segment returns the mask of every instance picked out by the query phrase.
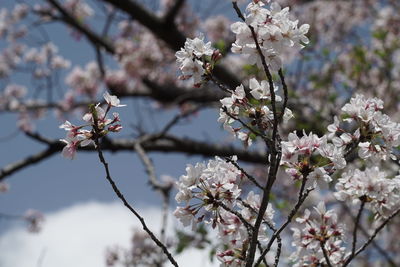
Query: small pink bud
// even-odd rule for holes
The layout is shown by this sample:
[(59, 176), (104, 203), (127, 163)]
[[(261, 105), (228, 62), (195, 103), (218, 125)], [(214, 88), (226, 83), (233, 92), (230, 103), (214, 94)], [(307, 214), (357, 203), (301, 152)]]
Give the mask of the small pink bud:
[(215, 62), (219, 61), (222, 57), (222, 55), (218, 49), (214, 51), (212, 55), (211, 60)]

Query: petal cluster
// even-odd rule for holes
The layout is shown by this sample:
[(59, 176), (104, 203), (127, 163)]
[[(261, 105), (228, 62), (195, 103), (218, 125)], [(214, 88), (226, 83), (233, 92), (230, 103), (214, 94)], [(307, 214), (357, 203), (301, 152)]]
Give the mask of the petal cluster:
[[(353, 135), (359, 138), (358, 149), (358, 154), (361, 158), (366, 159), (370, 158), (374, 160), (385, 160), (389, 157), (394, 159), (393, 148), (400, 145), (400, 124), (396, 122), (392, 121), (390, 117), (382, 112), (383, 108), (383, 101), (377, 98), (367, 98), (362, 95), (358, 94), (355, 97), (351, 98), (350, 103), (347, 103), (342, 109), (344, 119), (342, 121), (349, 123), (356, 123), (358, 127), (355, 131)], [(346, 139), (345, 135), (341, 134), (340, 138)]]
[[(84, 115), (82, 119), (88, 123), (88, 124), (77, 126), (68, 121), (67, 121), (58, 127), (67, 131), (66, 139), (60, 139), (60, 141), (66, 144), (62, 150), (62, 154), (65, 158), (74, 159), (79, 146), (86, 146), (92, 144), (94, 144), (95, 132), (94, 128), (96, 128), (100, 135), (99, 137), (105, 136), (109, 132), (119, 132), (122, 128), (120, 121), (119, 114), (113, 111), (112, 118), (108, 117), (108, 113), (112, 107), (122, 107), (126, 105), (120, 105), (120, 100), (115, 96), (105, 93), (103, 96), (108, 106), (105, 110), (98, 104), (89, 112)], [(91, 130), (83, 129), (86, 127), (91, 127)]]
[(336, 192), (334, 194), (337, 199), (341, 201), (351, 201), (355, 203), (362, 201), (366, 203), (366, 206), (379, 216), (386, 217), (390, 215), (400, 204), (400, 176), (391, 179), (387, 177), (385, 172), (380, 171), (378, 167), (371, 167), (373, 168), (368, 168), (364, 171), (354, 169), (344, 173), (343, 174), (336, 185)]
[[(243, 174), (231, 163), (225, 161), (220, 158), (216, 157), (215, 160), (211, 160), (206, 164), (202, 163), (198, 163), (194, 166), (189, 164), (186, 169), (187, 174), (181, 176), (177, 185), (179, 190), (175, 198), (178, 203), (183, 202), (188, 204), (184, 207), (178, 207), (173, 214), (182, 222), (184, 226), (193, 225), (198, 221), (206, 220), (208, 222), (212, 222), (214, 227), (219, 220), (219, 213), (221, 204), (227, 207), (232, 208), (236, 203), (236, 199), (240, 196), (241, 190), (238, 186)], [(196, 215), (197, 220), (194, 220)]]
[(272, 2), (268, 7), (261, 1), (252, 1), (246, 8), (245, 22), (236, 22), (231, 25), (231, 29), (236, 35), (236, 40), (232, 47), (232, 52), (247, 55), (250, 64), (256, 64), (262, 68), (262, 63), (258, 53), (256, 44), (249, 26), (253, 27), (257, 40), (257, 42), (262, 51), (268, 65), (273, 70), (279, 70), (282, 66), (282, 55), (290, 50), (301, 50), (309, 41), (305, 35), (309, 29), (309, 24), (304, 24), (298, 27), (298, 21), (290, 20), (289, 7), (282, 9), (277, 2)]
[(205, 64), (203, 61), (203, 56), (212, 56), (214, 51), (211, 47), (211, 42), (205, 43), (203, 37), (197, 37), (193, 39), (186, 38), (185, 47), (180, 49), (182, 50), (176, 52), (175, 56), (180, 69), (183, 75), (181, 78), (184, 79), (193, 78), (194, 82), (194, 86), (200, 84), (202, 80), (202, 76), (205, 72)]
[(302, 226), (298, 228), (292, 228), (293, 234), (293, 240), (292, 244), (297, 250), (289, 257), (296, 263), (292, 266), (298, 267), (309, 266), (326, 266), (326, 260), (322, 248), (324, 248), (332, 266), (339, 267), (344, 263), (345, 257), (345, 247), (342, 246), (344, 235), (345, 234), (343, 225), (338, 223), (336, 213), (332, 210), (327, 211), (324, 203), (320, 202), (315, 209), (316, 213), (314, 217), (308, 209), (306, 209), (303, 216), (296, 219), (297, 222)]

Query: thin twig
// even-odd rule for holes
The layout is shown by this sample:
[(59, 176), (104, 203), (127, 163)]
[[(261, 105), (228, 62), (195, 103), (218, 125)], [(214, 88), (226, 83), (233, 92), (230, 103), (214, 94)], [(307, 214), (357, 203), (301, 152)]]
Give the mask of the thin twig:
[[(377, 252), (381, 254), (389, 264), (389, 265), (393, 267), (398, 266), (398, 264), (396, 264), (392, 258), (385, 249), (380, 246), (374, 239), (371, 243), (371, 244), (377, 251)], [(348, 206), (344, 203), (342, 203), (342, 205), (344, 208), (354, 221), (355, 221), (355, 217), (351, 212)], [(366, 229), (360, 224), (359, 225), (359, 229), (364, 236), (366, 237), (370, 236), (369, 235)]]
[(221, 90), (230, 94), (232, 94), (233, 90), (229, 88), (224, 84), (220, 82), (211, 75), (207, 76), (214, 84), (218, 86)]
[(148, 175), (150, 183), (153, 187), (154, 189), (162, 191), (168, 191), (170, 190), (172, 185), (171, 184), (167, 184), (167, 185), (162, 183), (157, 179), (155, 171), (154, 166), (150, 159), (141, 145), (141, 142), (145, 140), (141, 139), (140, 139), (134, 144), (134, 148), (145, 167), (146, 168), (146, 172)]
[[(249, 25), (247, 25), (251, 31), (253, 39), (255, 43), (257, 51), (260, 57), (263, 68), (268, 80), (271, 98), (271, 103), (273, 114), (274, 120), (272, 138), (274, 140), (276, 139), (278, 123), (277, 117), (276, 104), (276, 98), (273, 81), (271, 73), (266, 62), (266, 60), (259, 43), (258, 42), (257, 34), (256, 33), (253, 26)], [(245, 19), (243, 15), (236, 2), (232, 2), (234, 8), (239, 17), (244, 21), (245, 21)]]
[(63, 20), (68, 24), (85, 34), (85, 35), (88, 39), (90, 41), (95, 45), (100, 45), (104, 48), (109, 52), (113, 54), (115, 50), (114, 46), (106, 40), (102, 38), (86, 26), (75, 19), (73, 15), (68, 12), (58, 1), (54, 0), (47, 0), (51, 5), (61, 13), (62, 17)]
[[(280, 236), (278, 233), (277, 238), (278, 247), (277, 250), (277, 254), (275, 258), (274, 266), (277, 266), (279, 262), (280, 252), (281, 254), (282, 241)], [(257, 214), (257, 211), (250, 205), (240, 198), (238, 198), (238, 199), (242, 205), (249, 209), (254, 213)], [(277, 230), (271, 223), (266, 220), (264, 220), (263, 223), (264, 223), (275, 233)], [(268, 265), (264, 256), (262, 259), (262, 260), (266, 267)], [(261, 248), (260, 251), (261, 255), (263, 252), (263, 251)], [(260, 249), (260, 246), (259, 247)]]
[[(224, 203), (217, 201), (215, 203), (220, 206), (225, 210), (233, 214), (238, 217), (240, 221), (244, 224), (247, 230), (248, 234), (249, 238), (254, 230), (254, 227), (245, 219), (244, 219), (242, 215), (236, 211), (231, 209), (224, 204)], [(262, 248), (261, 243), (257, 241), (257, 245), (260, 251), (260, 253), (262, 252)], [(264, 263), (267, 267), (267, 263), (265, 259), (264, 258)]]
[(268, 148), (271, 148), (269, 147), (273, 146), (273, 141), (266, 136), (262, 133), (259, 132), (255, 130), (240, 119), (241, 118), (236, 117), (229, 112), (226, 107), (222, 107), (222, 110), (231, 118), (237, 121), (243, 126), (251, 132), (257, 136), (260, 136), (266, 143)]
[(366, 249), (367, 246), (374, 240), (377, 235), (389, 222), (392, 219), (400, 213), (400, 209), (399, 209), (394, 212), (394, 213), (384, 220), (382, 224), (376, 228), (374, 232), (368, 239), (364, 244), (364, 245), (359, 248), (354, 254), (351, 258), (350, 256), (343, 265), (342, 267), (344, 267), (348, 265), (356, 256)]
[(249, 180), (257, 187), (262, 190), (263, 188), (252, 175), (248, 174), (245, 170), (238, 165), (236, 161), (232, 160), (231, 158), (225, 157), (225, 160), (233, 165), (245, 175), (248, 179)]
[(281, 122), (285, 112), (286, 106), (287, 108), (288, 96), (288, 90), (287, 85), (285, 81), (284, 75), (282, 70), (281, 68), (278, 72), (280, 77), (284, 94), (282, 109), (281, 113), (279, 117), (279, 122)]
[(329, 258), (328, 252), (326, 250), (325, 245), (325, 241), (320, 240), (322, 241), (320, 241), (320, 246), (323, 252), (324, 257), (327, 265), (328, 267), (332, 267), (332, 265)]
[(113, 190), (118, 197), (123, 203), (139, 220), (142, 225), (144, 231), (146, 231), (154, 242), (155, 242), (157, 246), (161, 248), (163, 252), (168, 258), (172, 265), (178, 267), (177, 263), (170, 252), (169, 252), (167, 248), (154, 234), (147, 226), (144, 220), (136, 210), (130, 205), (113, 180), (110, 173), (109, 169), (108, 164), (105, 159), (99, 143), (98, 135), (100, 131), (97, 126), (97, 122), (95, 118), (97, 116), (93, 116), (95, 120), (95, 122), (93, 126), (95, 131), (96, 136), (94, 140), (98, 154), (99, 160), (103, 164), (106, 174), (106, 178), (112, 187)]
[(310, 192), (314, 190), (314, 188), (309, 188), (305, 190), (306, 181), (308, 180), (304, 179), (303, 179), (301, 187), (299, 193), (297, 202), (294, 207), (291, 211), (287, 219), (283, 225), (273, 234), (266, 248), (256, 262), (255, 266), (258, 266), (261, 262), (261, 258), (265, 256), (269, 251), (274, 241), (287, 226), (292, 220), (297, 213), (301, 206), (304, 202)]
[(361, 201), (361, 204), (356, 218), (354, 226), (353, 233), (352, 249), (350, 257), (353, 257), (355, 253), (356, 249), (357, 239), (357, 231), (359, 227), (360, 221), (365, 204), (365, 201)]
[(176, 125), (179, 121), (201, 110), (201, 109), (205, 107), (206, 106), (200, 105), (196, 106), (198, 107), (192, 108), (192, 109), (182, 113), (178, 114), (164, 126), (162, 130), (156, 136), (159, 138), (165, 136), (172, 127)]

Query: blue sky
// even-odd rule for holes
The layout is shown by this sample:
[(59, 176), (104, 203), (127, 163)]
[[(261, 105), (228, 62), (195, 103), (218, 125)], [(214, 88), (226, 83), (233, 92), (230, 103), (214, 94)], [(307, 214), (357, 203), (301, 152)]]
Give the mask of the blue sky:
[[(77, 158), (72, 161), (62, 158), (61, 154), (52, 157), (35, 165), (31, 166), (8, 177), (6, 181), (11, 187), (9, 192), (0, 195), (0, 212), (12, 214), (20, 214), (30, 208), (47, 212), (54, 211), (73, 204), (91, 200), (98, 201), (111, 201), (117, 199), (105, 179), (103, 170), (95, 153), (78, 153)], [(106, 157), (110, 164), (113, 177), (131, 202), (138, 205), (153, 204), (158, 206), (160, 198), (157, 193), (151, 191), (147, 185), (147, 177), (139, 160), (134, 153), (120, 152), (114, 154), (106, 153)], [(10, 138), (6, 138), (16, 131), (15, 123), (16, 115), (1, 113), (0, 122), (3, 126), (0, 131), (0, 166), (4, 166), (46, 148), (42, 145), (35, 142), (26, 137), (22, 133)], [(67, 28), (59, 23), (54, 23), (46, 27), (49, 36), (59, 49), (59, 54), (72, 61), (72, 66), (77, 65), (83, 66), (89, 61), (95, 59), (93, 50), (83, 37), (80, 41), (73, 40), (69, 34)], [(201, 140), (218, 140), (225, 135), (220, 129), (220, 125), (216, 122), (218, 115), (215, 110), (207, 110), (202, 112), (186, 126), (179, 126), (173, 129), (172, 133), (189, 136)], [(158, 175), (167, 174), (176, 177), (183, 174), (187, 163), (194, 163), (203, 159), (196, 157), (187, 158), (185, 155), (153, 153), (150, 155), (154, 161)], [(65, 137), (65, 132), (57, 127), (62, 123), (50, 112), (44, 119), (37, 121), (36, 127), (41, 134), (49, 138), (59, 139)], [(124, 127), (123, 131), (113, 137), (125, 137), (131, 134), (130, 124), (136, 120), (133, 106), (139, 103), (129, 100), (122, 100), (128, 106), (119, 110)], [(155, 117), (159, 128), (176, 114), (177, 110), (161, 110)], [(14, 76), (11, 80), (29, 87), (30, 83), (28, 76)], [(15, 1), (7, 0), (5, 7), (11, 7)], [(141, 107), (145, 107), (149, 102), (140, 101)], [(71, 118), (72, 122), (79, 123), (79, 118)], [(9, 224), (0, 220), (0, 226)]]
[[(35, 209), (45, 213), (46, 219), (42, 233), (34, 234), (27, 233), (25, 226), (22, 222), (0, 219), (0, 267), (27, 266), (25, 262), (36, 262), (45, 251), (46, 255), (42, 266), (76, 266), (100, 266), (104, 261), (104, 250), (106, 246), (118, 244), (127, 247), (133, 226), (139, 227), (136, 218), (127, 212), (114, 193), (105, 178), (105, 173), (95, 153), (78, 152), (77, 158), (71, 161), (62, 157), (61, 153), (15, 173), (4, 180), (10, 185), (10, 191), (0, 195), (0, 213), (20, 215), (29, 209)], [(150, 225), (157, 229), (158, 216), (161, 203), (159, 194), (150, 189), (145, 171), (138, 157), (134, 153), (120, 152), (113, 154), (105, 152), (105, 156), (110, 165), (112, 176), (130, 203), (141, 211)], [(0, 168), (47, 148), (28, 138), (22, 133), (15, 134), (17, 114), (0, 113)], [(79, 65), (83, 67), (87, 62), (95, 59), (94, 52), (83, 37), (80, 41), (72, 39), (67, 28), (59, 23), (54, 23), (45, 27), (51, 40), (58, 46), (60, 55), (72, 61), (72, 66)], [(214, 140), (219, 143), (227, 138), (217, 121), (219, 111), (208, 109), (201, 112), (187, 124), (174, 127), (171, 133), (206, 141)], [(158, 175), (167, 174), (176, 178), (185, 173), (186, 164), (205, 160), (200, 157), (190, 157), (180, 154), (149, 153), (154, 163)], [(143, 121), (149, 129), (155, 129), (145, 108), (152, 102), (125, 100), (121, 100), (127, 107), (119, 109), (124, 129), (113, 137), (129, 137), (132, 132), (130, 125), (138, 120), (137, 109), (142, 111)], [(56, 139), (65, 138), (65, 132), (57, 127), (63, 122), (55, 118), (53, 113), (49, 112), (45, 118), (36, 122), (36, 129), (46, 137)], [(178, 112), (173, 110), (162, 110), (154, 117), (159, 129)], [(0, 87), (10, 82), (26, 85), (31, 90), (29, 75), (15, 75), (8, 81), (0, 81)], [(194, 257), (199, 258), (200, 266), (206, 266), (203, 260), (208, 256), (193, 251), (180, 260), (192, 262)], [(2, 7), (10, 8), (16, 2), (11, 0), (2, 0)], [(72, 262), (59, 257), (65, 254), (80, 258)], [(93, 247), (92, 251), (81, 255), (78, 251), (85, 251), (87, 247)], [(79, 124), (80, 118), (70, 117), (71, 122)], [(171, 210), (175, 209), (176, 203), (171, 195)], [(170, 231), (177, 223), (172, 221)], [(65, 74), (60, 79), (63, 85)]]

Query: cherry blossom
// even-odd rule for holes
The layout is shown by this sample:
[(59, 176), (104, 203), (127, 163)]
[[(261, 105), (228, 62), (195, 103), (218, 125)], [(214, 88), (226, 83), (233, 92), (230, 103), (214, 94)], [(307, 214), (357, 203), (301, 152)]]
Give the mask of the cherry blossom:
[(273, 70), (278, 71), (282, 66), (282, 54), (291, 49), (296, 50), (302, 49), (309, 41), (305, 35), (309, 29), (309, 24), (303, 24), (298, 29), (298, 21), (292, 21), (289, 17), (289, 7), (282, 9), (277, 2), (272, 2), (268, 9), (262, 1), (252, 1), (247, 6), (246, 11), (245, 22), (236, 22), (231, 25), (231, 29), (236, 35), (236, 40), (232, 47), (232, 52), (247, 55), (250, 64), (256, 64), (262, 68), (262, 63), (260, 58), (249, 26), (253, 27), (255, 33), (257, 37), (257, 41), (269, 66)]
[[(89, 124), (81, 125), (77, 126), (68, 121), (66, 121), (58, 127), (67, 131), (66, 139), (61, 139), (59, 140), (67, 145), (62, 149), (62, 154), (65, 158), (74, 159), (79, 146), (84, 147), (82, 146), (94, 145), (95, 132), (99, 131), (95, 134), (100, 134), (100, 138), (104, 136), (109, 132), (119, 132), (122, 128), (120, 121), (119, 114), (113, 111), (112, 118), (107, 117), (109, 110), (113, 107), (122, 107), (126, 105), (120, 105), (120, 100), (116, 96), (110, 95), (107, 91), (103, 96), (108, 106), (106, 110), (100, 107), (100, 103), (96, 105), (93, 105), (93, 108), (81, 118)], [(83, 129), (90, 126), (94, 129), (89, 130)]]
[[(194, 166), (188, 165), (186, 169), (188, 175), (182, 175), (177, 185), (179, 190), (175, 198), (179, 202), (185, 201), (187, 204), (186, 208), (178, 207), (174, 213), (185, 225), (189, 225), (189, 217), (193, 220), (198, 216), (197, 221), (205, 220), (211, 222), (215, 225), (219, 220), (219, 212), (221, 209), (220, 205), (222, 204), (230, 208), (236, 205), (236, 200), (242, 190), (237, 186), (242, 176), (241, 172), (232, 164), (228, 163), (217, 157), (214, 160), (210, 160), (207, 165), (203, 163), (199, 163)], [(190, 204), (192, 199), (198, 199), (199, 203)]]
[(367, 206), (378, 216), (387, 217), (400, 205), (400, 175), (392, 179), (387, 177), (385, 172), (380, 171), (378, 167), (371, 167), (373, 168), (368, 168), (363, 171), (356, 169), (351, 169), (343, 174), (334, 188), (338, 191), (334, 193), (336, 198), (341, 201), (351, 201), (354, 205), (361, 201), (366, 202)]
[(23, 217), (27, 222), (28, 224), (28, 230), (33, 233), (39, 233), (42, 228), (42, 227), (44, 220), (44, 215), (40, 212), (36, 210), (30, 209), (26, 211)]
[(193, 39), (187, 39), (183, 48), (175, 54), (176, 58), (181, 70), (183, 75), (183, 80), (192, 77), (195, 85), (200, 84), (202, 80), (202, 76), (205, 72), (205, 65), (202, 58), (204, 56), (211, 56), (214, 52), (211, 46), (211, 42), (204, 43), (204, 37), (197, 37)]
[[(260, 83), (254, 78), (253, 78), (249, 80), (249, 86), (251, 90), (250, 92), (254, 98), (258, 100), (263, 99), (271, 100), (271, 98), (269, 86), (268, 81), (264, 80)], [(276, 98), (274, 100), (278, 102), (282, 100), (280, 96), (278, 95), (274, 97)], [(278, 91), (278, 87), (274, 84), (274, 91), (276, 92)]]
[(122, 107), (127, 105), (120, 105), (120, 101), (117, 96), (115, 96), (111, 95), (107, 92), (103, 94), (103, 96), (105, 100), (110, 107)]
[(297, 222), (301, 224), (301, 228), (292, 228), (294, 241), (291, 243), (297, 250), (289, 257), (296, 263), (292, 266), (316, 266), (326, 264), (326, 260), (322, 248), (326, 250), (331, 265), (337, 267), (341, 266), (345, 261), (345, 247), (343, 247), (344, 229), (344, 225), (338, 223), (336, 213), (332, 210), (327, 211), (324, 203), (320, 202), (317, 207), (314, 207), (316, 214), (315, 218), (311, 217), (311, 213), (307, 208), (304, 213), (304, 216), (296, 219)]

